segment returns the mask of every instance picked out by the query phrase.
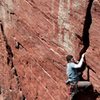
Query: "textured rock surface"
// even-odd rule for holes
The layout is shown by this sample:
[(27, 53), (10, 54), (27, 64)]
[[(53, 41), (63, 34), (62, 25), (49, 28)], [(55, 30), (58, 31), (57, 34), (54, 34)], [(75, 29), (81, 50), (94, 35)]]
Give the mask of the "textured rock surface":
[[(65, 84), (66, 76), (65, 71), (66, 67), (66, 63), (65, 58), (67, 54), (72, 54), (78, 59), (84, 47), (87, 49), (86, 60), (87, 64), (90, 68), (89, 74), (90, 76), (90, 80), (98, 91), (100, 91), (100, 62), (99, 63), (100, 55), (100, 33), (99, 35), (100, 27), (100, 17), (99, 19), (100, 13), (100, 0), (94, 0), (92, 3), (92, 0), (34, 0), (0, 0), (0, 28), (1, 26), (0, 33), (0, 95), (0, 99), (7, 100), (64, 100), (68, 100), (67, 88)], [(86, 77), (86, 73), (84, 73), (84, 77)], [(87, 27), (84, 27), (85, 23)], [(91, 6), (89, 9), (89, 4)], [(87, 17), (85, 17), (87, 13)]]

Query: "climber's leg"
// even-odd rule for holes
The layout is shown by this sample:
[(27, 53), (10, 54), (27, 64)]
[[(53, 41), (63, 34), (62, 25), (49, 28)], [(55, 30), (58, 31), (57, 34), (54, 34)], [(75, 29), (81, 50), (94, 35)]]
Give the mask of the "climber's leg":
[(92, 86), (91, 82), (87, 81), (79, 81), (78, 84), (77, 84), (79, 89), (82, 88), (80, 89), (87, 90), (92, 90), (93, 92), (93, 84)]

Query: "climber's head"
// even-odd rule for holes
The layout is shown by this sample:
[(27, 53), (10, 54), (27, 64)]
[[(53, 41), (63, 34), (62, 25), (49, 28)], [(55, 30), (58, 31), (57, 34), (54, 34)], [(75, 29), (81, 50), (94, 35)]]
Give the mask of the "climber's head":
[(71, 55), (67, 55), (66, 59), (68, 63), (71, 62), (75, 61), (74, 60), (73, 56)]

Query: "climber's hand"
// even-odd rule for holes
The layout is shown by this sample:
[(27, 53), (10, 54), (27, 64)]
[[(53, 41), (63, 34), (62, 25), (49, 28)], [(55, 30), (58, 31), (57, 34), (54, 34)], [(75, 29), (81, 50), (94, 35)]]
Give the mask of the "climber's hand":
[(83, 53), (82, 56), (83, 59), (85, 57), (85, 53)]

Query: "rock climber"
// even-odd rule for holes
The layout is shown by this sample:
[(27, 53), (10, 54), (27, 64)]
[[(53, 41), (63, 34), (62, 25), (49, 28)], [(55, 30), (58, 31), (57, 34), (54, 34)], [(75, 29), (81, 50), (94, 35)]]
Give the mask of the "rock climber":
[(81, 88), (85, 90), (86, 89), (89, 87), (93, 87), (92, 86), (91, 82), (87, 81), (80, 81), (80, 77), (79, 77), (81, 72), (78, 72), (77, 69), (82, 67), (83, 61), (84, 63), (85, 54), (86, 53), (82, 54), (80, 61), (77, 63), (76, 62), (74, 59), (75, 58), (71, 55), (68, 55), (66, 58), (66, 59), (68, 63), (67, 64), (66, 73), (68, 77), (68, 81), (67, 79), (66, 84), (70, 86), (70, 90), (71, 94), (70, 93), (71, 97), (71, 100), (73, 100), (74, 95), (77, 93), (78, 88)]

